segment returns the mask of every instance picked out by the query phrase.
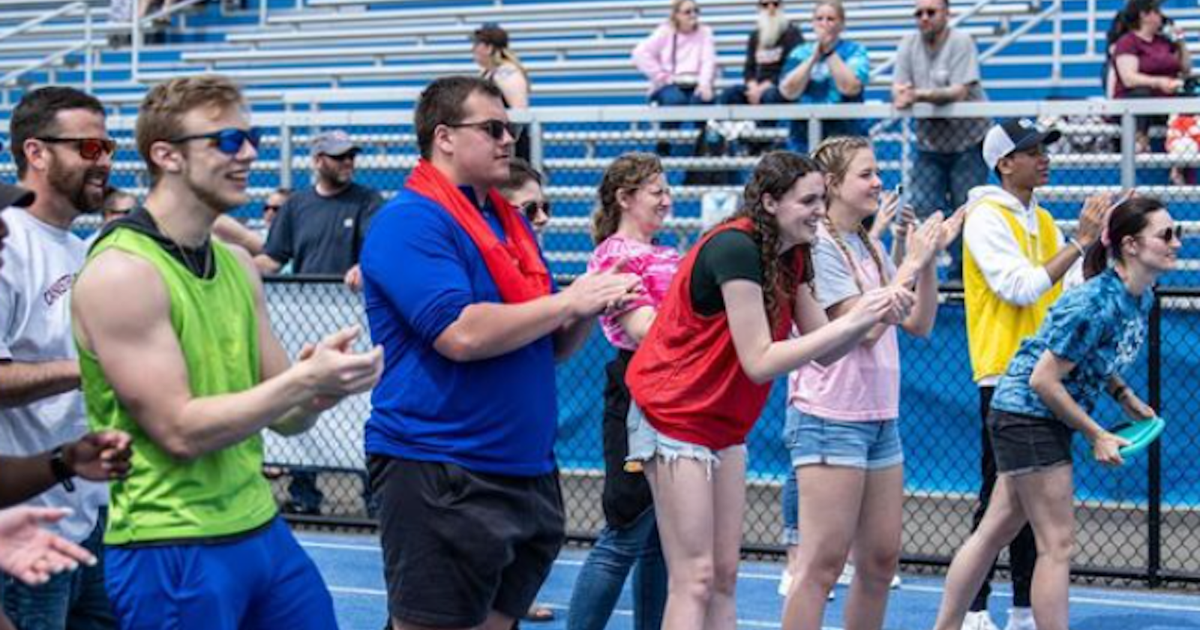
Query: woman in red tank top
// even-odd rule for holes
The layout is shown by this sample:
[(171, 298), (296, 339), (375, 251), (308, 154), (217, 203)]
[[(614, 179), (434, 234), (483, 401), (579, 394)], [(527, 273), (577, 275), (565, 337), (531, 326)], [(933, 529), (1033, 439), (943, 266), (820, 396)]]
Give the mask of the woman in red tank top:
[[(653, 324), (628, 367), (627, 379), (635, 404), (629, 416), (630, 460), (642, 461), (652, 491), (670, 584), (663, 629), (735, 628), (734, 590), (739, 557), (745, 490), (745, 439), (761, 412), (773, 381), (810, 360), (834, 361), (855, 344), (877, 323), (901, 321), (913, 304), (913, 294), (903, 287), (868, 292), (849, 314), (830, 324), (808, 286), (807, 249), (824, 214), (825, 177), (809, 157), (778, 151), (762, 158), (745, 189), (742, 208), (728, 221), (708, 233), (684, 259)], [(794, 323), (802, 335), (789, 338)]]

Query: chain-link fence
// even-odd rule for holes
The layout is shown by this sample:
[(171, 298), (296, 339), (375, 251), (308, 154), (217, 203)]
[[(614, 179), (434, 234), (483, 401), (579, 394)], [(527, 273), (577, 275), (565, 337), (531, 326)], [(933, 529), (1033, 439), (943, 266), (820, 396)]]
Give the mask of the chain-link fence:
[[(886, 189), (903, 188), (905, 200), (923, 212), (955, 207), (954, 191), (997, 181), (985, 166), (954, 163), (974, 157), (987, 124), (929, 125), (930, 119), (983, 120), (1028, 118), (1058, 127), (1064, 138), (1050, 147), (1048, 181), (1038, 183), (1038, 199), (1070, 233), (1084, 196), (1136, 186), (1141, 193), (1161, 197), (1186, 230), (1179, 270), (1163, 278), (1172, 287), (1199, 287), (1195, 170), (1200, 164), (1200, 130), (1185, 112), (1200, 111), (1200, 99), (1158, 101), (994, 103), (961, 104), (937, 111), (924, 105), (900, 114), (887, 105), (562, 109), (513, 112), (532, 136), (532, 160), (548, 172), (554, 215), (543, 242), (554, 273), (568, 277), (582, 271), (593, 246), (587, 230), (601, 174), (614, 157), (634, 149), (662, 154), (676, 202), (660, 241), (684, 249), (698, 237), (702, 215), (735, 207), (743, 184), (760, 155), (772, 149), (812, 147), (826, 135), (852, 127), (872, 138)], [(1117, 471), (1096, 468), (1078, 454), (1079, 569), (1096, 574), (1200, 580), (1200, 552), (1191, 533), (1200, 522), (1200, 470), (1191, 454), (1200, 444), (1192, 384), (1200, 359), (1194, 294), (1167, 296), (1144, 369), (1131, 382), (1172, 421), (1161, 448)], [(947, 293), (934, 333), (927, 339), (903, 339), (902, 428), (906, 448), (905, 559), (944, 564), (967, 536), (979, 478), (980, 427), (976, 389), (970, 378), (962, 303)], [(365, 104), (288, 105), (287, 111), (256, 114), (255, 122), (268, 132), (251, 176), (252, 194), (259, 199), (279, 185), (309, 186), (309, 141), (320, 129), (343, 128), (364, 148), (354, 179), (393, 195), (417, 159), (410, 110), (396, 111), (394, 101), (377, 110)], [(320, 520), (369, 523), (362, 476), (362, 426), (369, 413), (368, 396), (359, 396), (333, 410), (311, 434), (291, 440), (271, 439), (267, 446), (280, 502), (290, 502), (295, 478), (317, 469), (315, 490), (323, 496)], [(593, 535), (600, 527), (602, 369), (614, 352), (597, 331), (582, 351), (559, 369), (560, 427), (558, 448), (571, 533)], [(785, 387), (779, 386), (751, 437), (745, 544), (750, 549), (777, 549), (781, 532), (780, 483), (788, 471), (781, 437)], [(359, 298), (333, 282), (270, 282), (268, 288), (275, 326), (290, 352), (343, 324), (366, 321)], [(121, 144), (114, 176), (117, 184), (141, 192), (141, 167), (131, 146), (132, 119), (116, 115), (108, 123)], [(257, 203), (237, 213), (253, 222), (261, 218)], [(1103, 405), (1096, 417), (1115, 422), (1118, 410)], [(943, 276), (955, 276), (953, 261), (944, 260)], [(933, 171), (922, 159), (948, 163)]]
[[(1200, 521), (1200, 469), (1193, 454), (1200, 443), (1200, 426), (1192, 380), (1200, 373), (1200, 339), (1195, 335), (1200, 318), (1200, 291), (1169, 289), (1160, 292), (1161, 311), (1156, 311), (1146, 355), (1128, 382), (1170, 421), (1168, 432), (1146, 457), (1135, 459), (1119, 470), (1094, 465), (1081, 440), (1076, 441), (1078, 540), (1077, 567), (1083, 573), (1141, 578), (1200, 580), (1200, 543), (1193, 534)], [(927, 339), (902, 338), (902, 433), (906, 456), (906, 484), (904, 554), (908, 562), (946, 563), (968, 535), (979, 482), (980, 430), (977, 389), (971, 378), (961, 297), (946, 291), (934, 331)], [(600, 502), (603, 464), (601, 430), (604, 367), (616, 354), (597, 329), (582, 350), (558, 369), (559, 429), (557, 447), (570, 533), (580, 537), (593, 537), (604, 523)], [(285, 470), (277, 485), (280, 501), (287, 501), (291, 470), (320, 471), (317, 484), (324, 494), (321, 522), (364, 523), (368, 515), (362, 487), (362, 427), (369, 414), (369, 397), (362, 394), (329, 411), (313, 431), (299, 438), (269, 438), (266, 451), (271, 465)], [(780, 492), (790, 466), (782, 438), (786, 383), (778, 383), (759, 423), (750, 435), (745, 540), (747, 550), (778, 550), (782, 531)], [(267, 293), (275, 329), (290, 352), (340, 326), (366, 322), (359, 296), (330, 281), (269, 281)], [(1094, 415), (1105, 422), (1116, 422), (1121, 411), (1104, 401)]]

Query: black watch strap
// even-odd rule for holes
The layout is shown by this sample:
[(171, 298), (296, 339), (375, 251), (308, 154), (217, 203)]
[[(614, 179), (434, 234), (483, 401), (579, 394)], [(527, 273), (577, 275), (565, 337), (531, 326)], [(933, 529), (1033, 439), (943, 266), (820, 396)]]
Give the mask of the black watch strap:
[(68, 492), (73, 492), (75, 489), (75, 485), (72, 480), (75, 475), (65, 461), (64, 450), (62, 446), (57, 446), (51, 453), (50, 464), (51, 470), (57, 482), (61, 483)]

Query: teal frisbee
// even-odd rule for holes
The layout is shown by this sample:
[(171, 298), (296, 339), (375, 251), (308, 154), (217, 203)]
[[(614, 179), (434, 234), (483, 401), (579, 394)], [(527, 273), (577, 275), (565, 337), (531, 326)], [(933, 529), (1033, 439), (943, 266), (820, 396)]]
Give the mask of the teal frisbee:
[(1166, 425), (1165, 421), (1160, 417), (1156, 416), (1146, 420), (1125, 422), (1113, 428), (1112, 433), (1129, 441), (1128, 445), (1120, 447), (1119, 452), (1122, 458), (1129, 458), (1140, 454), (1161, 435)]

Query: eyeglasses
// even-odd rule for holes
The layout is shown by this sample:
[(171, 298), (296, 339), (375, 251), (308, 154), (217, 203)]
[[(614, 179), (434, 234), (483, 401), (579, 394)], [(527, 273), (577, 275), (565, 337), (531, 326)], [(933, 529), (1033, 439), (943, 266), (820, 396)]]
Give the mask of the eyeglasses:
[(683, 15), (699, 15), (700, 11), (699, 7), (691, 7), (693, 8), (682, 9), (678, 11), (678, 14)]
[(925, 17), (931, 18), (936, 17), (939, 12), (939, 9), (929, 8), (931, 9), (918, 9), (914, 11), (913, 16), (918, 19)]
[(766, 1), (761, 1), (757, 4), (761, 8), (777, 8), (783, 3), (779, 0), (764, 0)]
[(228, 128), (205, 134), (197, 134), (175, 138), (167, 141), (173, 144), (177, 144), (189, 141), (202, 139), (215, 140), (217, 149), (223, 153), (232, 156), (237, 155), (245, 143), (249, 142), (253, 148), (258, 149), (262, 133), (260, 129), (254, 128), (246, 129)]
[(494, 140), (501, 141), (506, 133), (516, 142), (519, 139), (523, 128), (510, 122), (496, 119), (490, 119), (483, 121), (475, 122), (453, 123), (443, 123), (446, 127), (455, 128), (474, 128), (482, 130)]
[(547, 217), (551, 217), (551, 204), (547, 201), (530, 201), (520, 205), (520, 212), (528, 219), (532, 221), (537, 215), (539, 211), (544, 213)]
[(77, 138), (55, 137), (36, 137), (40, 141), (53, 144), (66, 143), (74, 143), (76, 150), (83, 159), (93, 161), (105, 155), (112, 155), (116, 149), (116, 140), (104, 138)]

